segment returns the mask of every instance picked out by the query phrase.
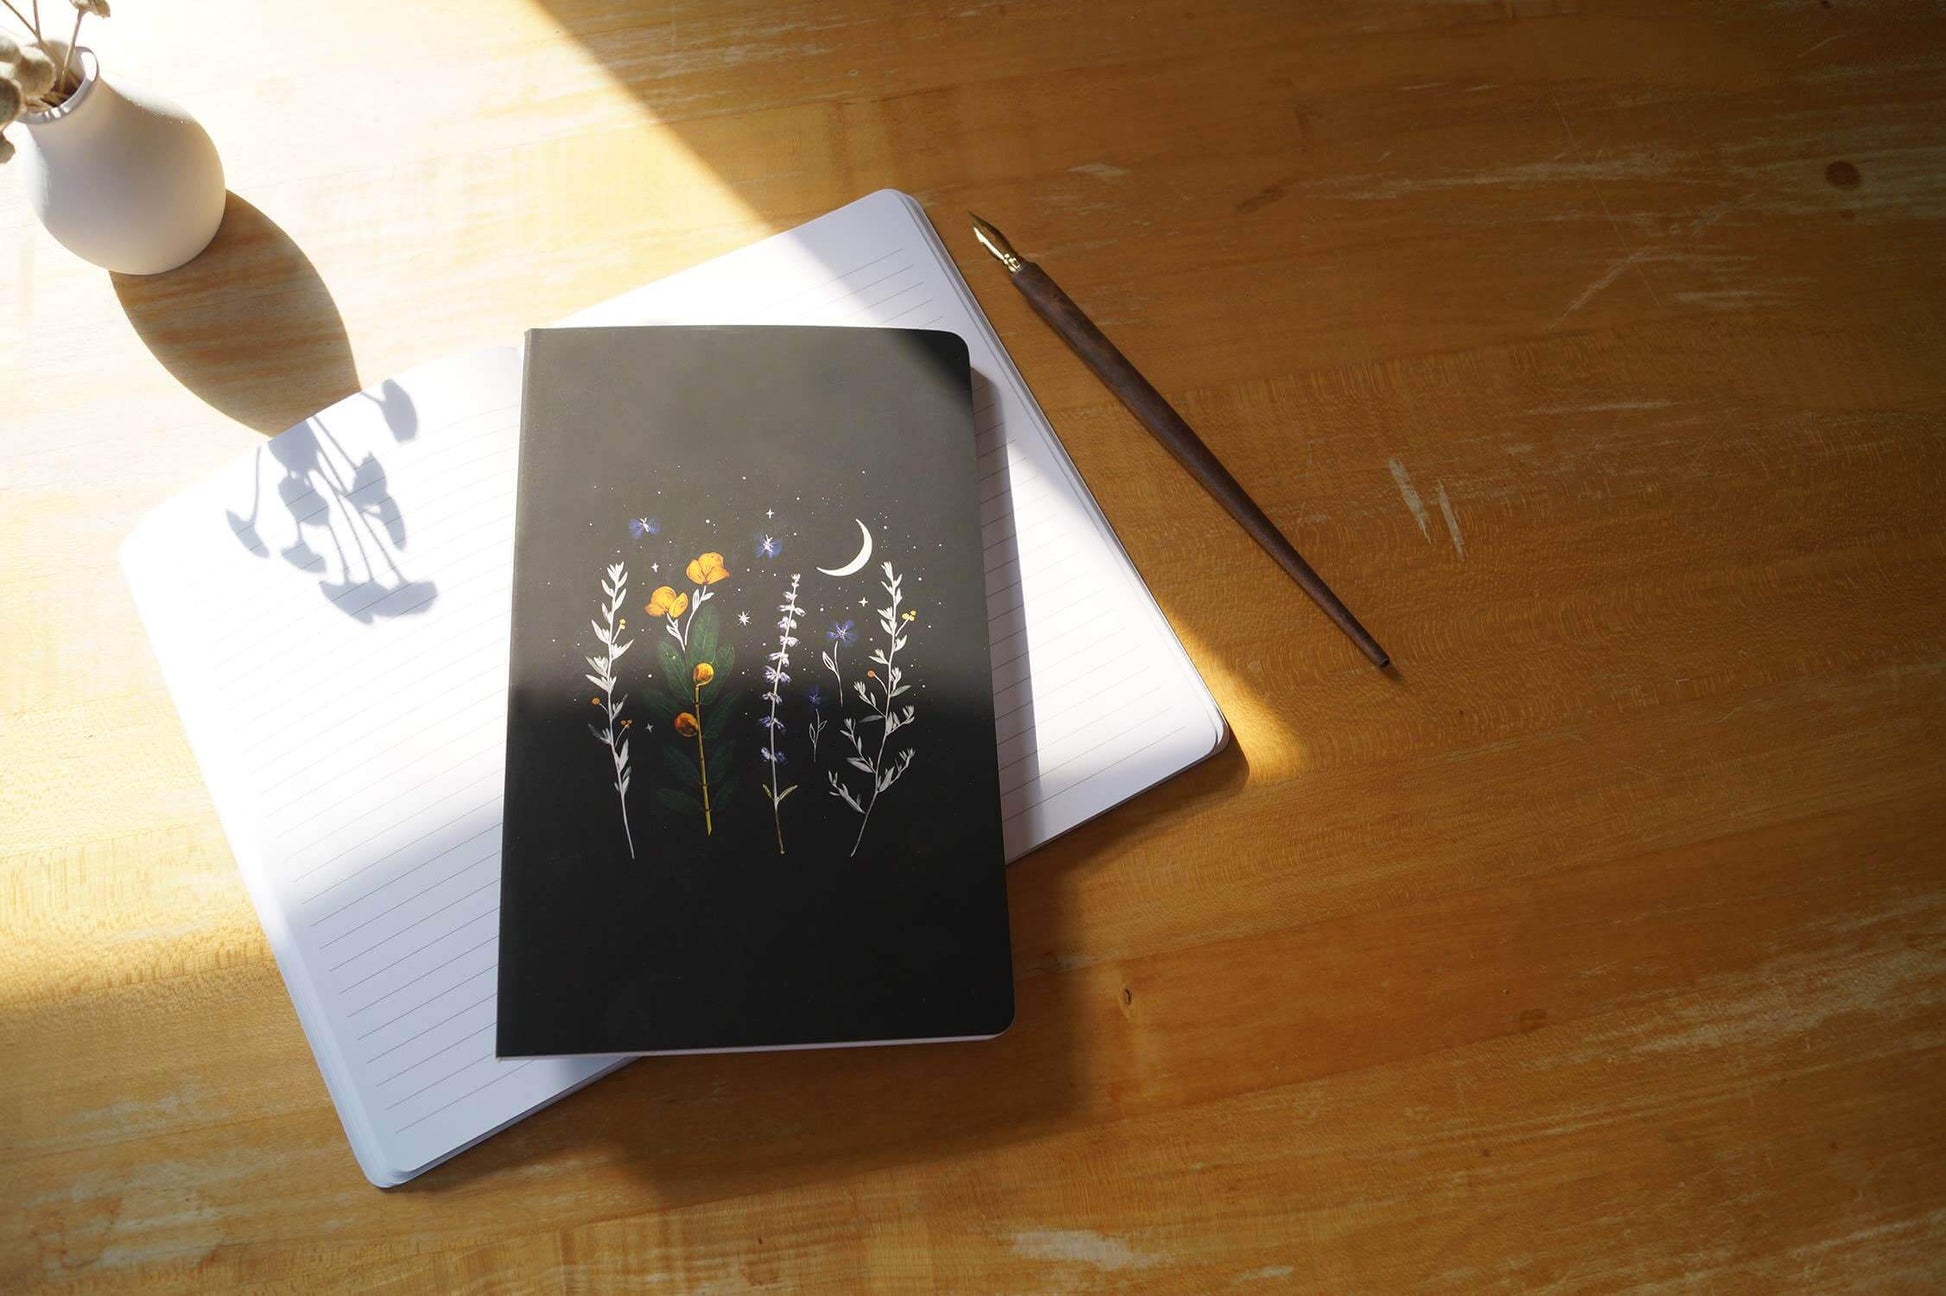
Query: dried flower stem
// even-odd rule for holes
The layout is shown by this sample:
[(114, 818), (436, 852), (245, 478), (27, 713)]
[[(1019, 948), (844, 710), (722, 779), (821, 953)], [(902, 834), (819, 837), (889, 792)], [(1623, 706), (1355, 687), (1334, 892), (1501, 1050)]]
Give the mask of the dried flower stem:
[(55, 81), (54, 89), (58, 91), (65, 87), (66, 75), (69, 61), (78, 41), (78, 34), (85, 11), (77, 6), (75, 20), (70, 40), (63, 52), (61, 63)]
[(36, 4), (35, 18), (31, 20), (25, 15), (9, 0), (0, 0), (0, 4), (3, 4), (28, 31), (34, 38), (36, 42), (42, 40), (38, 20), (38, 13)]

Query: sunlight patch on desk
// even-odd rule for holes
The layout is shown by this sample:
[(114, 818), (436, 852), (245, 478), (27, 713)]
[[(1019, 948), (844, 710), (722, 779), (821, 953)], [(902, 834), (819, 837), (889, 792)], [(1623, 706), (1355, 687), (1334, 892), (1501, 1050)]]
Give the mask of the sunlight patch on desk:
[(1248, 758), (1250, 781), (1277, 780), (1290, 777), (1312, 764), (1308, 747), (1284, 717), (1276, 699), (1223, 658), (1222, 653), (1197, 635), (1191, 626), (1164, 603), (1164, 611), (1230, 726), (1232, 740)]

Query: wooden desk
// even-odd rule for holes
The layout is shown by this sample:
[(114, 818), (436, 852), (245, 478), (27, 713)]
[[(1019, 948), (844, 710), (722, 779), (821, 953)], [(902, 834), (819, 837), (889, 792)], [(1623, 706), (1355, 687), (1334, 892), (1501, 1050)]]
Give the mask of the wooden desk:
[[(742, 3), (633, 7), (581, 0), (263, 5), (216, 0), (190, 10), (134, 5), (96, 30), (105, 68), (167, 87), (212, 127), (240, 201), (205, 261), (159, 281), (110, 281), (53, 245), (0, 171), (4, 504), (0, 509), (0, 1140), (0, 1287), (427, 1290), (1454, 1291), (1569, 1289), (1928, 1290), (1946, 1281), (1946, 355), (1946, 26), (1933, 6), (1448, 4)], [(391, 1195), (360, 1179), (275, 972), (111, 556), (135, 515), (314, 407), (408, 364), (494, 341), (889, 184), (924, 201), (1236, 727), (1235, 750), (1013, 870), (1020, 1022), (993, 1046), (659, 1061), (630, 1068)], [(1183, 409), (1396, 656), (1397, 679), (1375, 674), (1034, 320), (964, 231), (968, 206), (992, 217), (1065, 284)]]

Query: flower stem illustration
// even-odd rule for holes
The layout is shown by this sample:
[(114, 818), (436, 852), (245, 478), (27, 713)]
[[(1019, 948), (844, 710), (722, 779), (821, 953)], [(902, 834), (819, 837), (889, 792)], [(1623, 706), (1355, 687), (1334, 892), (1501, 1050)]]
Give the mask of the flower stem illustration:
[[(735, 653), (733, 646), (719, 641), (716, 610), (701, 607), (715, 595), (711, 587), (731, 576), (722, 554), (711, 550), (688, 562), (685, 572), (693, 588), (686, 594), (664, 585), (653, 592), (645, 611), (664, 620), (665, 635), (656, 645), (664, 679), (654, 690), (654, 702), (674, 714), (674, 731), (685, 743), (694, 740), (694, 758), (681, 754), (675, 746), (659, 747), (658, 754), (676, 778), (675, 785), (657, 787), (653, 801), (659, 811), (701, 816), (706, 835), (713, 835), (715, 812), (737, 793), (735, 746), (725, 728), (736, 714), (740, 692), (732, 675)], [(718, 777), (712, 779), (707, 760), (712, 749), (719, 757)], [(710, 690), (710, 709), (703, 708), (704, 689)]]
[(626, 620), (617, 621), (626, 596), (627, 574), (625, 563), (608, 565), (601, 587), (606, 598), (600, 609), (601, 620), (590, 620), (596, 638), (606, 650), (599, 656), (586, 656), (591, 671), (585, 677), (603, 691), (593, 702), (603, 710), (604, 724), (600, 727), (589, 725), (590, 733), (608, 748), (627, 846), (631, 860), (636, 857), (627, 812), (627, 795), (630, 782), (629, 754), (627, 732), (632, 722), (621, 718), (627, 696), (616, 694), (615, 666), (632, 645), (633, 640), (618, 642), (618, 633), (626, 627)]
[[(833, 770), (828, 775), (832, 792), (862, 818), (851, 854), (857, 855), (877, 799), (905, 773), (915, 756), (911, 746), (887, 759), (890, 736), (914, 722), (914, 706), (895, 708), (894, 701), (911, 687), (902, 683), (902, 670), (894, 664), (897, 652), (905, 646), (907, 630), (914, 618), (912, 612), (901, 613), (901, 580), (889, 561), (881, 564), (885, 579), (881, 584), (889, 596), (889, 606), (877, 610), (887, 646), (875, 649), (869, 658), (880, 669), (868, 669), (864, 680), (854, 681), (854, 689), (868, 713), (863, 721), (843, 720), (841, 731), (853, 750), (845, 763), (867, 775), (871, 787), (862, 796), (853, 792)], [(881, 724), (881, 738), (874, 755), (866, 756), (867, 741), (860, 727), (875, 719)], [(876, 696), (868, 683), (877, 685), (879, 692)]]
[(825, 633), (832, 646), (822, 654), (822, 664), (833, 674), (841, 701), (844, 691), (844, 686), (836, 654), (840, 649), (856, 641), (855, 623), (849, 619), (841, 622), (835, 622)]
[(783, 614), (777, 623), (780, 633), (776, 651), (768, 655), (764, 676), (767, 688), (761, 697), (769, 703), (769, 712), (759, 720), (765, 731), (761, 755), (769, 768), (769, 796), (773, 809), (773, 819), (779, 855), (786, 853), (781, 825), (781, 804), (796, 786), (779, 787), (779, 767), (785, 759), (782, 749), (783, 723), (777, 718), (777, 708), (782, 699), (782, 689), (789, 681), (790, 650), (799, 642), (793, 633), (799, 624), (800, 610), (797, 602), (800, 574), (793, 574), (789, 587), (778, 610)]
[(693, 711), (680, 714), (675, 721), (677, 731), (685, 736), (693, 735), (697, 745), (698, 765), (702, 806), (706, 834), (713, 835), (713, 822), (710, 801), (710, 789), (703, 724), (702, 689), (714, 680), (714, 670), (709, 662), (700, 662), (692, 670), (692, 695)]
[(823, 697), (818, 687), (814, 686), (807, 690), (806, 697), (812, 708), (812, 718), (807, 727), (807, 733), (813, 764), (817, 759), (819, 743), (826, 724), (821, 711)]

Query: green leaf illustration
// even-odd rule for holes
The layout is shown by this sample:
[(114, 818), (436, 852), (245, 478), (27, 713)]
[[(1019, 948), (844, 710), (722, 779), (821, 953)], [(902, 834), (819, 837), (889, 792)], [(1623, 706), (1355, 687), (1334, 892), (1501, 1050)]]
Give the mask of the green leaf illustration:
[(655, 804), (660, 808), (684, 816), (701, 816), (702, 806), (698, 797), (684, 790), (667, 786), (657, 788), (653, 797)]
[(690, 662), (710, 661), (714, 664), (716, 654), (718, 621), (715, 608), (707, 606), (697, 610), (689, 629)]

